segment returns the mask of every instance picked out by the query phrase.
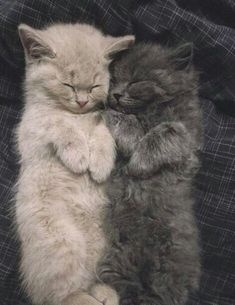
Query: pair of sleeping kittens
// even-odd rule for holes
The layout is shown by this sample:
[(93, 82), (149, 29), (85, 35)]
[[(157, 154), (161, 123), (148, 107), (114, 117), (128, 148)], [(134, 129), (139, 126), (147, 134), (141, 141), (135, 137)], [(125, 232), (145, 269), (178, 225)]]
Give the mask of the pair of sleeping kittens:
[[(131, 35), (116, 38), (104, 35), (92, 26), (83, 24), (65, 25), (61, 24), (38, 30), (25, 25), (19, 25), (19, 34), (24, 48), (26, 61), (25, 104), (23, 116), (17, 130), (17, 142), (21, 166), (16, 195), (16, 224), (21, 243), (21, 272), (23, 284), (34, 305), (81, 305), (156, 304), (167, 305), (184, 304), (190, 290), (197, 288), (200, 273), (199, 251), (196, 227), (192, 210), (193, 203), (192, 182), (198, 167), (197, 150), (201, 143), (201, 118), (197, 94), (197, 74), (190, 65), (190, 47), (186, 45), (173, 50), (150, 44), (133, 44), (135, 39)], [(107, 110), (98, 109), (108, 99)], [(113, 61), (114, 55), (131, 47)], [(110, 80), (109, 67), (112, 75)]]

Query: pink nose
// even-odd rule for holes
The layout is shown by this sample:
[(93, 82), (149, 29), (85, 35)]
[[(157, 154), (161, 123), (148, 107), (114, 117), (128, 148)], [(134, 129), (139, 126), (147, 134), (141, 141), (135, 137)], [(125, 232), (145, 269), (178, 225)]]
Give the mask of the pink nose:
[(78, 101), (78, 103), (82, 109), (88, 102), (89, 101)]

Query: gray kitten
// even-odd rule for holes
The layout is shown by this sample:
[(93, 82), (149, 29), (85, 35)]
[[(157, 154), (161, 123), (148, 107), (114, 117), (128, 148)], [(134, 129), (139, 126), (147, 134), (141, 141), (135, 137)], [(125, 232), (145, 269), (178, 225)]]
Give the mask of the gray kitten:
[(173, 305), (185, 303), (188, 293), (198, 287), (200, 272), (200, 264), (198, 238), (198, 233), (193, 214), (194, 197), (192, 193), (193, 185), (193, 180), (199, 165), (197, 151), (202, 141), (201, 115), (198, 100), (198, 77), (190, 63), (192, 50), (191, 45), (187, 44), (175, 49), (169, 49), (149, 44), (139, 44), (113, 64), (113, 75), (109, 98), (109, 105), (115, 110), (108, 110), (106, 114), (106, 120), (112, 134), (116, 141), (119, 152), (119, 158), (116, 169), (113, 173), (108, 190), (111, 206), (107, 218), (107, 226), (106, 230), (110, 241), (110, 250), (100, 265), (99, 274), (101, 280), (110, 285), (117, 291), (120, 297), (120, 304), (149, 304)]

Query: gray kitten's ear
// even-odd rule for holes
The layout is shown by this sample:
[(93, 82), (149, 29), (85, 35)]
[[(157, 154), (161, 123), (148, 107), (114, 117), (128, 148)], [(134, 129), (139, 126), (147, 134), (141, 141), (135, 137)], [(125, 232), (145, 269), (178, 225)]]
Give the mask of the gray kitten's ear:
[(104, 53), (104, 57), (108, 60), (112, 60), (114, 55), (120, 52), (129, 48), (134, 44), (135, 40), (135, 36), (131, 35), (126, 35), (128, 36), (118, 37), (119, 38), (110, 37), (108, 40), (108, 45), (105, 50)]
[(41, 31), (39, 30), (34, 29), (29, 26), (24, 24), (20, 24), (18, 27), (19, 34), (24, 50), (26, 59), (28, 62), (32, 62), (36, 60), (39, 60), (45, 57), (50, 58), (54, 58), (55, 56), (55, 52), (50, 48), (46, 42), (44, 42), (40, 35)]
[(191, 43), (186, 43), (181, 45), (174, 50), (173, 51), (170, 56), (171, 60), (173, 61), (176, 66), (177, 69), (182, 70), (188, 69), (191, 67), (193, 59), (193, 44)]

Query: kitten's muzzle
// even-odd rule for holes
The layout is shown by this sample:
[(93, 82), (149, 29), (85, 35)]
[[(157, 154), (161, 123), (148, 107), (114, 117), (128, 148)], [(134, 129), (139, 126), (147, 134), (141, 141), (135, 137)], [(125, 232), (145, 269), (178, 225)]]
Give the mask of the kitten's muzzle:
[(89, 102), (87, 101), (77, 101), (76, 100), (77, 104), (80, 104), (78, 105), (82, 108)]
[(122, 96), (121, 94), (115, 93), (114, 92), (113, 96), (116, 101), (119, 102), (119, 101)]
[(120, 107), (119, 99), (120, 99), (122, 95), (118, 94), (112, 94), (108, 100), (108, 103), (107, 103), (109, 107), (115, 110), (118, 110)]

